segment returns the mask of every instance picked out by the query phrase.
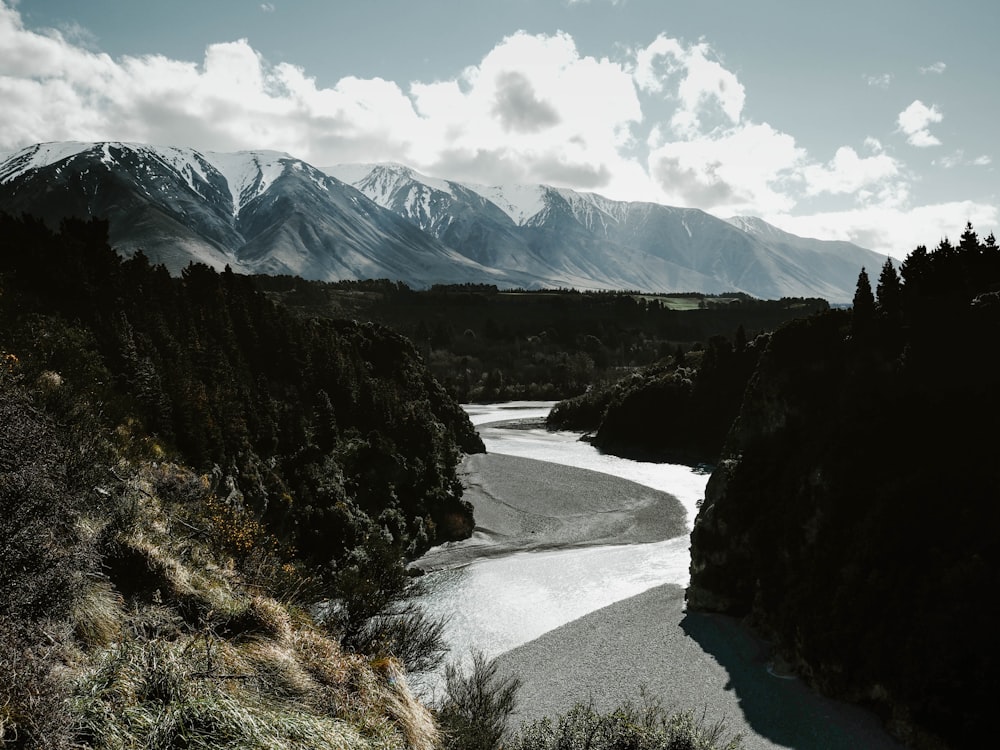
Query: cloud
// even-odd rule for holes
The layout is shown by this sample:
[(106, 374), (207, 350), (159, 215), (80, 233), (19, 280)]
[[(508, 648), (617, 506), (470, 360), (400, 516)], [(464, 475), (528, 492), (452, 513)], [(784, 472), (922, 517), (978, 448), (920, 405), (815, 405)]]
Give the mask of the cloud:
[(946, 169), (951, 169), (962, 166), (973, 166), (977, 167), (988, 166), (992, 165), (992, 159), (987, 155), (982, 155), (970, 159), (966, 157), (964, 150), (958, 149), (952, 154), (938, 158), (933, 163)]
[(804, 167), (802, 172), (806, 183), (806, 191), (807, 195), (830, 194), (850, 194), (872, 189), (899, 175), (899, 166), (895, 159), (881, 152), (869, 157), (860, 157), (852, 147), (845, 146), (838, 149), (833, 159), (826, 164), (811, 164)]
[(261, 3), (260, 8), (263, 12), (268, 13), (274, 12), (276, 10), (274, 3)]
[(890, 73), (885, 73), (878, 75), (864, 75), (863, 78), (868, 86), (877, 88), (886, 89), (889, 87), (893, 79), (893, 75)]
[(523, 132), (536, 132), (555, 125), (559, 123), (559, 116), (552, 105), (538, 98), (529, 79), (524, 73), (516, 71), (504, 71), (498, 75), (496, 83), (497, 90), (493, 113), (499, 117), (502, 125), (505, 129)]
[(849, 241), (883, 254), (902, 259), (919, 245), (931, 246), (946, 236), (955, 239), (962, 233), (966, 221), (971, 221), (976, 228), (995, 227), (1000, 219), (1000, 213), (996, 206), (966, 200), (911, 207), (871, 205), (849, 210), (808, 215), (773, 215), (762, 217), (771, 223), (799, 236), (820, 237)]
[(724, 215), (788, 210), (796, 203), (787, 189), (791, 184), (801, 182), (801, 170), (806, 161), (806, 152), (796, 145), (794, 138), (767, 125), (750, 123), (684, 140), (678, 140), (659, 143), (653, 138), (648, 170), (668, 203), (697, 207)]
[(680, 41), (661, 34), (650, 45), (637, 51), (633, 75), (638, 88), (647, 93), (662, 93), (678, 102), (679, 106), (672, 119), (671, 124), (676, 133), (683, 136), (697, 133), (702, 126), (721, 120), (730, 125), (740, 121), (745, 101), (745, 90), (735, 74), (728, 70), (717, 60), (711, 47), (704, 41), (686, 48)]
[[(919, 227), (922, 243), (937, 239), (934, 221), (967, 216), (979, 225), (997, 217), (973, 202), (910, 207), (910, 175), (904, 164), (875, 138), (866, 138), (862, 147), (843, 146), (818, 160), (790, 134), (746, 116), (747, 93), (739, 78), (705, 40), (689, 43), (661, 34), (645, 47), (618, 51), (618, 59), (584, 54), (570, 35), (517, 32), (499, 41), (486, 55), (449, 77), (434, 81), (396, 81), (348, 76), (324, 86), (298, 66), (268, 60), (245, 39), (209, 45), (200, 60), (177, 60), (158, 55), (111, 57), (96, 50), (77, 33), (27, 29), (13, 3), (0, 2), (0, 153), (45, 140), (123, 140), (222, 151), (265, 149), (284, 151), (321, 167), (351, 161), (398, 161), (427, 173), (476, 183), (542, 183), (594, 191), (620, 200), (642, 200), (702, 208), (720, 215), (754, 214), (801, 234), (843, 237), (882, 251), (901, 241), (906, 245)], [(898, 128), (914, 146), (938, 145), (929, 129), (943, 117), (939, 109), (916, 100), (898, 116)], [(990, 158), (951, 154), (940, 165), (989, 166)], [(824, 214), (802, 212), (833, 201), (841, 211)]]
[(628, 157), (622, 154), (634, 140), (631, 128), (642, 120), (642, 110), (630, 73), (618, 62), (581, 55), (569, 34), (538, 35), (519, 32), (504, 39), (476, 65), (467, 67), (457, 79), (411, 85), (409, 91), (415, 110), (427, 125), (412, 155), (427, 169), (444, 174), (443, 168), (456, 169), (456, 176), (482, 181), (482, 164), (508, 161), (502, 172), (523, 182), (532, 181), (565, 184), (567, 174), (586, 175), (586, 183), (592, 188), (610, 187), (614, 175), (621, 174)]
[(899, 115), (897, 119), (899, 130), (907, 136), (907, 142), (916, 147), (927, 147), (941, 145), (941, 141), (930, 133), (928, 127), (932, 124), (942, 122), (943, 114), (933, 105), (929, 107), (919, 100), (915, 100), (903, 111)]
[(947, 67), (945, 63), (941, 61), (939, 61), (928, 66), (919, 68), (920, 73), (925, 75), (928, 74), (935, 74), (939, 75), (944, 73)]

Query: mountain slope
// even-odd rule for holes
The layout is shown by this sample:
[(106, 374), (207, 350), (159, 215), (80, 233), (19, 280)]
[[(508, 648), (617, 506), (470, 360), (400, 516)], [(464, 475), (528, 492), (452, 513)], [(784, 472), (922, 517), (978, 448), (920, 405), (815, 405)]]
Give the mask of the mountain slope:
[(66, 142), (34, 145), (0, 160), (0, 212), (35, 214), (54, 227), (65, 216), (108, 218), (112, 243), (125, 256), (141, 251), (176, 274), (193, 261), (247, 273), (288, 274), (323, 280), (386, 278), (420, 288), (437, 283), (489, 283), (504, 288), (632, 289), (651, 292), (697, 291), (711, 294), (739, 290), (760, 298), (821, 297), (838, 304), (851, 301), (860, 266), (881, 266), (883, 257), (848, 243), (827, 243), (793, 236), (755, 219), (720, 220), (702, 211), (649, 203), (613, 201), (598, 195), (540, 185), (483, 186), (427, 177), (399, 164), (343, 165), (321, 171), (289, 155), (271, 151), (220, 153), (134, 144)]
[(726, 222), (699, 210), (670, 207), (652, 203), (614, 201), (595, 194), (537, 185), (485, 186), (431, 178), (398, 164), (332, 166), (324, 171), (352, 184), (380, 205), (399, 214), (465, 256), (508, 272), (518, 270), (549, 281), (547, 285), (597, 289), (628, 288), (659, 292), (693, 290), (711, 293), (735, 290), (766, 298), (789, 296), (819, 296), (838, 303), (851, 301), (860, 266), (878, 267), (884, 258), (850, 243), (830, 243), (793, 236), (756, 219), (741, 225), (737, 220)]
[(352, 188), (287, 155), (270, 152), (211, 153), (119, 143), (94, 144), (41, 144), (22, 150), (0, 165), (0, 209), (13, 214), (31, 213), (54, 225), (66, 216), (109, 218), (112, 244), (126, 256), (140, 250), (175, 274), (192, 261), (249, 273), (294, 274), (313, 279), (359, 279), (384, 276), (421, 286), (440, 281), (461, 282), (490, 279), (491, 271), (476, 265), (372, 202)]

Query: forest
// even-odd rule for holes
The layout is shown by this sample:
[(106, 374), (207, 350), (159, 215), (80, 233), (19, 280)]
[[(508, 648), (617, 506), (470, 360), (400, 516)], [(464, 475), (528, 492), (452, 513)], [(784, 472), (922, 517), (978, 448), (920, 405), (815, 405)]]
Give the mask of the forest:
[(651, 749), (740, 747), (689, 713), (627, 705), (607, 717), (579, 708), (511, 737), (504, 724), (514, 704), (518, 681), (480, 658), (470, 673), (448, 666), (445, 696), (432, 706), (420, 703), (408, 686), (407, 674), (436, 668), (445, 657), (442, 622), (409, 605), (422, 583), (405, 565), (433, 544), (468, 536), (475, 522), (457, 471), (463, 455), (484, 449), (466, 414), (425, 364), (420, 349), (399, 333), (372, 320), (314, 315), (282, 305), (254, 279), (192, 263), (176, 278), (138, 252), (125, 260), (109, 246), (105, 221), (64, 220), (56, 230), (31, 217), (0, 216), (0, 591), (0, 743), (10, 748), (289, 748), (451, 750), (559, 747), (603, 726), (608, 750), (646, 742)]
[(615, 382), (638, 369), (685, 352), (701, 350), (712, 336), (734, 337), (741, 326), (752, 335), (830, 307), (825, 300), (809, 298), (758, 300), (745, 294), (709, 295), (697, 293), (650, 295), (632, 291), (584, 292), (573, 290), (499, 290), (493, 285), (439, 285), (420, 292), (390, 281), (323, 283), (291, 277), (255, 277), (253, 282), (264, 292), (301, 314), (378, 321), (411, 340), (437, 380), (461, 403), (526, 399), (557, 400), (580, 395), (595, 385)]
[[(344, 651), (384, 653), (409, 663), (441, 652), (436, 626), (418, 617), (390, 618), (388, 613), (410, 585), (404, 563), (437, 542), (467, 536), (474, 522), (456, 470), (462, 454), (484, 449), (465, 414), (430, 375), (407, 340), (379, 325), (295, 317), (264, 297), (246, 278), (193, 264), (177, 279), (139, 254), (125, 261), (108, 246), (106, 222), (66, 220), (57, 232), (29, 217), (0, 217), (0, 532), (0, 589), (4, 590), (0, 736), (57, 748), (87, 727), (66, 727), (55, 705), (69, 698), (51, 686), (51, 672), (80, 643), (103, 648), (124, 627), (189, 644), (197, 634), (287, 631), (279, 604), (302, 606), (334, 596), (341, 606), (322, 619)], [(56, 622), (88, 632), (50, 635)], [(427, 643), (418, 654), (403, 653), (404, 643)], [(337, 688), (325, 677), (316, 690)], [(94, 619), (79, 607), (104, 613)], [(260, 600), (261, 591), (281, 601)], [(21, 679), (35, 668), (37, 680)]]
[[(470, 534), (474, 510), (461, 498), (460, 457), (484, 447), (455, 398), (571, 396), (553, 409), (550, 425), (585, 430), (602, 451), (714, 468), (693, 533), (689, 607), (744, 616), (812, 686), (877, 710), (899, 737), (916, 745), (964, 747), (984, 733), (998, 653), (983, 597), (998, 586), (999, 474), (992, 452), (1000, 389), (992, 343), (1000, 336), (1000, 248), (968, 226), (958, 242), (916, 248), (899, 267), (887, 261), (874, 280), (861, 268), (852, 309), (830, 309), (823, 301), (568, 292), (501, 292), (491, 287), (439, 287), (421, 293), (384, 281), (321, 284), (243, 276), (194, 264), (175, 278), (140, 254), (124, 260), (108, 246), (105, 222), (69, 220), (53, 231), (31, 217), (0, 217), (0, 585), (6, 594), (0, 613), (0, 738), (13, 747), (133, 747), (148, 735), (165, 747), (268, 747), (309, 735), (319, 747), (496, 747), (502, 738), (465, 705), (428, 712), (405, 688), (405, 672), (441, 662), (440, 625), (406, 607), (418, 583), (404, 565), (433, 544)], [(509, 699), (514, 688), (480, 664), (480, 677)], [(665, 735), (673, 718), (647, 715)], [(501, 700), (484, 709), (492, 720), (504, 711)]]
[(1000, 411), (1000, 384), (993, 347), (1000, 334), (1000, 251), (992, 235), (981, 241), (970, 224), (956, 245), (945, 239), (935, 248), (917, 247), (896, 270), (888, 261), (874, 282), (862, 268), (852, 310), (833, 310), (780, 327), (768, 339), (723, 446), (692, 534), (691, 584), (687, 593), (688, 607), (746, 616), (808, 682), (828, 693), (873, 707), (901, 739), (920, 747), (972, 747), (991, 734), (992, 679), (1000, 666), (993, 619), (983, 601), (1000, 583), (998, 551), (1000, 476), (995, 458), (995, 424)]

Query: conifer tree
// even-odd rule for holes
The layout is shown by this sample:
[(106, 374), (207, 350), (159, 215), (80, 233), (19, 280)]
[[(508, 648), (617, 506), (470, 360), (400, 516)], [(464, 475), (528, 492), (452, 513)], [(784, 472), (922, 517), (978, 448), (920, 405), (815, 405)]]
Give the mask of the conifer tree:
[(891, 260), (888, 257), (883, 265), (876, 287), (877, 303), (878, 310), (885, 316), (894, 317), (899, 313), (901, 304), (901, 284), (899, 275)]
[(870, 280), (864, 267), (862, 267), (857, 283), (856, 290), (853, 300), (852, 333), (858, 333), (868, 329), (875, 316), (875, 300), (872, 290)]

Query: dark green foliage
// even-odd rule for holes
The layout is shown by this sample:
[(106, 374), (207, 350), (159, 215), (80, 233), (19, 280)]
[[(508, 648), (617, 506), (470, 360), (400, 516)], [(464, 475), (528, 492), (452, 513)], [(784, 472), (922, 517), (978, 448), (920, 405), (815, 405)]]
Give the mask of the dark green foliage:
[(377, 320), (410, 338), (435, 376), (457, 400), (482, 402), (519, 399), (562, 399), (584, 393), (590, 386), (620, 379), (623, 369), (647, 366), (713, 336), (732, 333), (740, 324), (751, 330), (769, 330), (790, 319), (828, 308), (827, 302), (816, 299), (757, 300), (745, 295), (647, 295), (634, 292), (579, 292), (571, 290), (503, 291), (485, 285), (439, 285), (421, 293), (387, 281), (322, 283), (284, 277), (255, 277), (255, 284), (292, 307), (313, 314)]
[(399, 549), (394, 547), (387, 525), (382, 530), (370, 533), (363, 543), (352, 549), (333, 577), (338, 599), (335, 607), (326, 618), (326, 626), (339, 634), (342, 645), (349, 650), (361, 653), (397, 657), (409, 671), (429, 671), (438, 668), (447, 650), (442, 634), (444, 623), (425, 614), (413, 601), (422, 591), (419, 578), (412, 577), (404, 566)]
[(461, 537), (471, 529), (471, 510), (462, 500), (456, 469), (462, 451), (482, 451), (482, 445), (462, 410), (431, 377), (406, 339), (379, 326), (343, 321), (300, 319), (269, 301), (246, 278), (193, 263), (175, 280), (140, 254), (123, 261), (107, 246), (106, 223), (66, 221), (58, 234), (31, 219), (0, 218), (0, 347), (18, 354), (27, 374), (56, 369), (72, 391), (102, 405), (106, 425), (138, 418), (141, 431), (154, 434), (163, 448), (176, 450), (189, 464), (230, 478), (240, 503), (263, 520), (272, 532), (316, 565), (340, 558), (375, 528), (389, 527), (398, 554), (415, 555), (437, 541)]
[(902, 294), (902, 288), (899, 274), (891, 260), (887, 258), (881, 270), (877, 284), (876, 290), (877, 308), (882, 315), (895, 319), (901, 314)]
[(958, 247), (944, 241), (933, 253), (919, 247), (904, 263), (900, 315), (873, 319), (867, 336), (857, 337), (855, 321), (836, 311), (778, 329), (762, 357), (692, 534), (692, 581), (688, 602), (751, 616), (819, 687), (854, 700), (871, 701), (899, 725), (912, 724), (956, 747), (966, 747), (988, 733), (992, 677), (1000, 667), (1000, 654), (983, 598), (1000, 586), (1000, 558), (996, 541), (1000, 528), (1000, 476), (995, 459), (994, 425), (1000, 416), (1000, 382), (991, 343), (1000, 337), (1000, 249), (975, 241), (970, 227)]
[(764, 335), (749, 344), (741, 326), (736, 332), (735, 346), (722, 336), (711, 337), (705, 348), (669, 363), (654, 365), (607, 388), (596, 388), (582, 396), (557, 404), (548, 418), (549, 427), (597, 431), (592, 442), (603, 450), (618, 455), (647, 460), (692, 463), (715, 463), (738, 410), (748, 381), (767, 339)]
[(472, 662), (468, 672), (454, 662), (446, 665), (444, 696), (438, 711), (438, 720), (443, 733), (445, 750), (499, 750), (508, 732), (509, 718), (516, 706), (521, 680), (515, 676), (501, 674), (496, 660), (487, 660), (482, 653), (477, 652), (472, 655)]
[(867, 334), (871, 329), (875, 315), (875, 300), (872, 290), (870, 280), (865, 269), (863, 267), (859, 274), (852, 307), (852, 331), (860, 335)]

